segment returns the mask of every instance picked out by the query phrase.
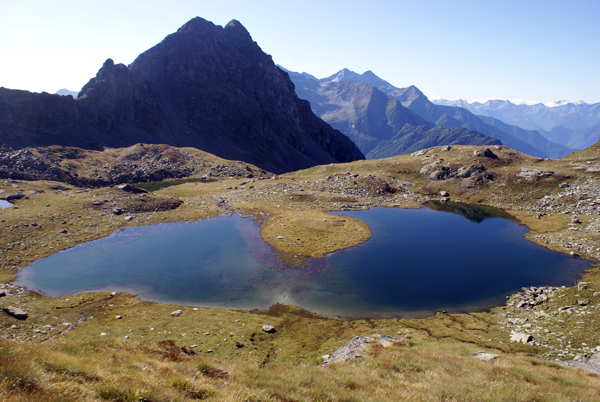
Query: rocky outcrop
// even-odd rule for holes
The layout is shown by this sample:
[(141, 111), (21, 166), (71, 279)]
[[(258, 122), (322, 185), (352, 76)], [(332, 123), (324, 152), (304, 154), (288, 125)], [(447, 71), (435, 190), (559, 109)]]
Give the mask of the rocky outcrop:
[(387, 347), (396, 344), (406, 342), (403, 338), (392, 337), (387, 335), (377, 334), (370, 336), (356, 336), (353, 338), (345, 345), (336, 350), (332, 355), (323, 355), (323, 365), (327, 365), (333, 363), (340, 363), (349, 360), (363, 357), (361, 352), (370, 344), (377, 343), (383, 347)]
[(66, 145), (92, 149), (129, 146), (140, 142), (194, 147), (227, 159), (241, 160), (275, 172), (291, 171), (320, 164), (344, 162), (365, 158), (352, 141), (314, 115), (308, 102), (299, 99), (288, 76), (274, 64), (270, 56), (264, 53), (241, 24), (234, 20), (222, 28), (200, 18), (194, 18), (157, 45), (143, 53), (130, 65), (116, 64), (109, 58), (95, 76), (83, 88), (78, 97), (31, 93), (0, 88), (0, 136), (4, 144), (17, 148), (47, 145)]

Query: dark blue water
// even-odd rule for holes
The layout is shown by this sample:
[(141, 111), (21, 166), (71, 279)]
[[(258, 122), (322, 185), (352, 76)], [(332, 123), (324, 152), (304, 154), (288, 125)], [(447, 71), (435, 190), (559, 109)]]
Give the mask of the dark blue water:
[(359, 246), (337, 252), (321, 260), (305, 260), (290, 267), (287, 256), (276, 252), (259, 237), (259, 224), (236, 215), (204, 220), (196, 223), (181, 223), (129, 228), (114, 233), (106, 238), (83, 244), (41, 260), (22, 270), (18, 283), (54, 296), (97, 290), (132, 292), (147, 300), (205, 306), (221, 306), (235, 308), (265, 308), (276, 302), (297, 305), (319, 313), (347, 318), (405, 316), (423, 316), (439, 311), (481, 311), (504, 303), (505, 297), (524, 286), (571, 285), (591, 263), (542, 248), (524, 239), (527, 229), (512, 222), (501, 211), (455, 204), (434, 204), (427, 208), (412, 210), (379, 208), (363, 211), (335, 213), (360, 219), (371, 226), (372, 238)]

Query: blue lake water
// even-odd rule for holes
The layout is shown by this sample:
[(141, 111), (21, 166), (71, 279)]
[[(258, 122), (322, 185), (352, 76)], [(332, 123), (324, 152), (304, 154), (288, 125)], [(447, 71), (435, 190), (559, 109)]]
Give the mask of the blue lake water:
[(0, 200), (0, 209), (5, 208), (11, 207), (14, 205), (9, 202), (5, 200)]
[(527, 241), (522, 235), (529, 229), (510, 221), (502, 211), (446, 202), (415, 210), (375, 208), (366, 211), (336, 212), (337, 215), (351, 216), (365, 221), (371, 228), (372, 238), (360, 245), (336, 252), (323, 259), (308, 259), (289, 265), (290, 257), (276, 251), (259, 237), (260, 223), (238, 215), (224, 216), (192, 223), (181, 223), (125, 228), (105, 238), (79, 245), (38, 261), (23, 269), (17, 283), (53, 296), (59, 296), (97, 290), (131, 292), (146, 300), (203, 306), (238, 308), (265, 308), (277, 302), (296, 305), (323, 314), (348, 318), (369, 318), (428, 315), (443, 310), (451, 312), (480, 311), (504, 304), (505, 297), (525, 286), (572, 285), (582, 271), (591, 266), (591, 262), (551, 251)]

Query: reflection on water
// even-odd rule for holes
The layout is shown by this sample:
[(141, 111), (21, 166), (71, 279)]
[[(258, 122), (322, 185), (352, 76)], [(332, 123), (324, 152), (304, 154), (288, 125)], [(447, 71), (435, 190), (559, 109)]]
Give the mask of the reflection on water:
[(206, 179), (194, 178), (192, 179), (170, 180), (161, 181), (157, 182), (141, 183), (135, 185), (136, 187), (144, 189), (151, 192), (156, 191), (161, 189), (186, 183), (207, 183), (212, 182), (217, 180), (215, 179)]
[(479, 223), (488, 218), (502, 218), (516, 222), (516, 220), (509, 214), (502, 210), (487, 206), (477, 205), (478, 206), (462, 203), (433, 201), (427, 201), (425, 206), (433, 210), (453, 213), (461, 215), (469, 220), (473, 222)]
[(5, 208), (11, 207), (14, 205), (9, 202), (5, 200), (0, 200), (0, 209)]
[(372, 238), (361, 245), (334, 253), (323, 259), (309, 259), (277, 252), (259, 237), (260, 221), (235, 215), (213, 218), (194, 223), (166, 224), (122, 229), (105, 238), (77, 246), (36, 262), (22, 270), (18, 283), (54, 296), (94, 290), (127, 291), (149, 300), (184, 304), (238, 308), (266, 308), (276, 302), (296, 305), (331, 316), (354, 317), (423, 316), (440, 310), (455, 311), (476, 311), (503, 304), (504, 297), (523, 286), (571, 284), (590, 263), (542, 248), (523, 239), (526, 228), (505, 219), (500, 211), (447, 203), (417, 210), (377, 208), (365, 211), (339, 212), (335, 214), (361, 219), (371, 226)]

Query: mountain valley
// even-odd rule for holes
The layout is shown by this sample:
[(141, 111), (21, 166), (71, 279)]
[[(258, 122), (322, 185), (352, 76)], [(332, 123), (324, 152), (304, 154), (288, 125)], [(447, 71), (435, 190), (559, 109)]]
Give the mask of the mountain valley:
[[(279, 69), (235, 19), (223, 28), (196, 17), (127, 66), (108, 60), (77, 96), (0, 89), (0, 265), (0, 400), (21, 401), (375, 401), (600, 400), (600, 158), (600, 141), (575, 152), (568, 145), (551, 142), (534, 129), (468, 110), (467, 104), (437, 105), (415, 87), (397, 88), (368, 71), (361, 75), (345, 69), (325, 79)], [(288, 269), (301, 277), (321, 274), (310, 270), (309, 261), (326, 261), (330, 254), (377, 240), (376, 230), (358, 219), (330, 214), (334, 211), (360, 211), (373, 208), (418, 209), (427, 204), (481, 223), (483, 218), (465, 213), (471, 203), (487, 211), (490, 219), (509, 219), (521, 225), (506, 236), (523, 236), (533, 244), (596, 264), (578, 276), (576, 283), (524, 283), (493, 308), (454, 312), (451, 305), (422, 319), (399, 314), (385, 318), (339, 319), (278, 302), (267, 309), (238, 309), (142, 299), (136, 292), (106, 289), (56, 297), (16, 284), (26, 267), (46, 257), (89, 246), (89, 241), (114, 237), (142, 226), (150, 231), (162, 224), (201, 222), (238, 213), (260, 226), (258, 258), (266, 247), (276, 255), (264, 275)], [(422, 243), (421, 254), (437, 254), (444, 241)], [(165, 271), (176, 271), (177, 261), (161, 255)], [(585, 127), (554, 129), (557, 138)], [(471, 246), (485, 270), (488, 256)], [(198, 278), (208, 262), (194, 259)], [(194, 238), (192, 247), (207, 247), (207, 242)], [(393, 264), (404, 263), (400, 246)], [(127, 250), (127, 237), (117, 244)], [(112, 266), (126, 273), (128, 266)]]

